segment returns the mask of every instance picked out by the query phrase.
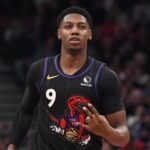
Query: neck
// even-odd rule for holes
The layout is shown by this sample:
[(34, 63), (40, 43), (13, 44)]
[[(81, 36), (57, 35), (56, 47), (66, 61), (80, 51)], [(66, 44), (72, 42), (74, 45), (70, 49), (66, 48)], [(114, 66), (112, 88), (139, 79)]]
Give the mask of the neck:
[(85, 64), (87, 56), (85, 52), (84, 51), (76, 52), (76, 51), (68, 53), (68, 52), (62, 50), (61, 53), (60, 62), (60, 66), (64, 73), (69, 75), (73, 75), (76, 72)]

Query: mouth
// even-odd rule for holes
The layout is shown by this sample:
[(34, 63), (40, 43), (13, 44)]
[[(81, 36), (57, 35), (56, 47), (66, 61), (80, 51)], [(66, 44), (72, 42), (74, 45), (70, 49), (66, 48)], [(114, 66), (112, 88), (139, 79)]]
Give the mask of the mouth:
[(72, 37), (68, 40), (71, 41), (79, 41), (81, 40), (77, 37)]
[(70, 43), (74, 45), (79, 44), (80, 43), (80, 39), (76, 37), (73, 37), (69, 39)]
[(82, 108), (87, 105), (83, 103), (78, 103), (75, 105), (79, 110), (83, 111)]

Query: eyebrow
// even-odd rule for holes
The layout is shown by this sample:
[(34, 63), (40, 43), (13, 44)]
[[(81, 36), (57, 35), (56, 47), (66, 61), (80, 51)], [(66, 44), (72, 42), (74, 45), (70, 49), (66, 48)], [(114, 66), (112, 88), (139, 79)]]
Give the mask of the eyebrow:
[[(90, 26), (88, 22), (80, 22), (82, 21), (76, 23), (79, 25), (85, 25), (89, 27), (90, 29)], [(61, 25), (65, 24), (63, 25), (68, 24), (74, 24), (74, 22), (68, 21), (66, 22), (65, 22), (59, 26), (63, 26)]]
[(76, 23), (79, 24), (83, 24), (89, 27), (90, 29), (90, 25), (86, 20), (85, 22), (81, 21), (77, 22), (69, 21), (65, 21), (67, 22), (62, 21), (59, 27), (61, 27), (63, 25), (68, 24), (72, 24)]
[[(77, 22), (77, 24), (89, 24), (86, 22)], [(73, 23), (75, 22), (68, 21), (63, 23), (65, 23), (65, 24), (69, 23)]]

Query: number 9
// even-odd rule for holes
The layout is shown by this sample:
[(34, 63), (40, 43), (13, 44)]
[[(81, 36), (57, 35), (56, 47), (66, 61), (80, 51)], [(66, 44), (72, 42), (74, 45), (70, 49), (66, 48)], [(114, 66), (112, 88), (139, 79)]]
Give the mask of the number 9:
[(51, 101), (48, 103), (49, 108), (50, 106), (51, 108), (54, 103), (56, 99), (56, 91), (53, 89), (48, 89), (46, 92), (46, 98), (49, 100)]

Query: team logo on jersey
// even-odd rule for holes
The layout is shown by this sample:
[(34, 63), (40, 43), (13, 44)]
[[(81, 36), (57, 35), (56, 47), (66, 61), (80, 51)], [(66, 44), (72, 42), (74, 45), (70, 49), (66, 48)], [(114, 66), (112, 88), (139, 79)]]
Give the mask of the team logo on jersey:
[(80, 85), (83, 86), (92, 87), (91, 80), (92, 80), (90, 76), (85, 76), (83, 79), (83, 83), (82, 81)]
[(50, 80), (59, 76), (59, 75), (52, 76), (48, 75), (47, 78), (47, 80)]
[(68, 100), (68, 109), (66, 110), (65, 111), (62, 118), (60, 119), (58, 119), (51, 114), (49, 112), (49, 116), (52, 122), (49, 127), (50, 127), (51, 131), (62, 136), (64, 139), (73, 143), (81, 145), (81, 146), (86, 145), (88, 144), (91, 139), (91, 137), (84, 128), (76, 125), (76, 121), (77, 122), (85, 123), (86, 114), (85, 113), (82, 109), (83, 106), (87, 106), (87, 103), (89, 103), (89, 100), (81, 96), (71, 96)]

